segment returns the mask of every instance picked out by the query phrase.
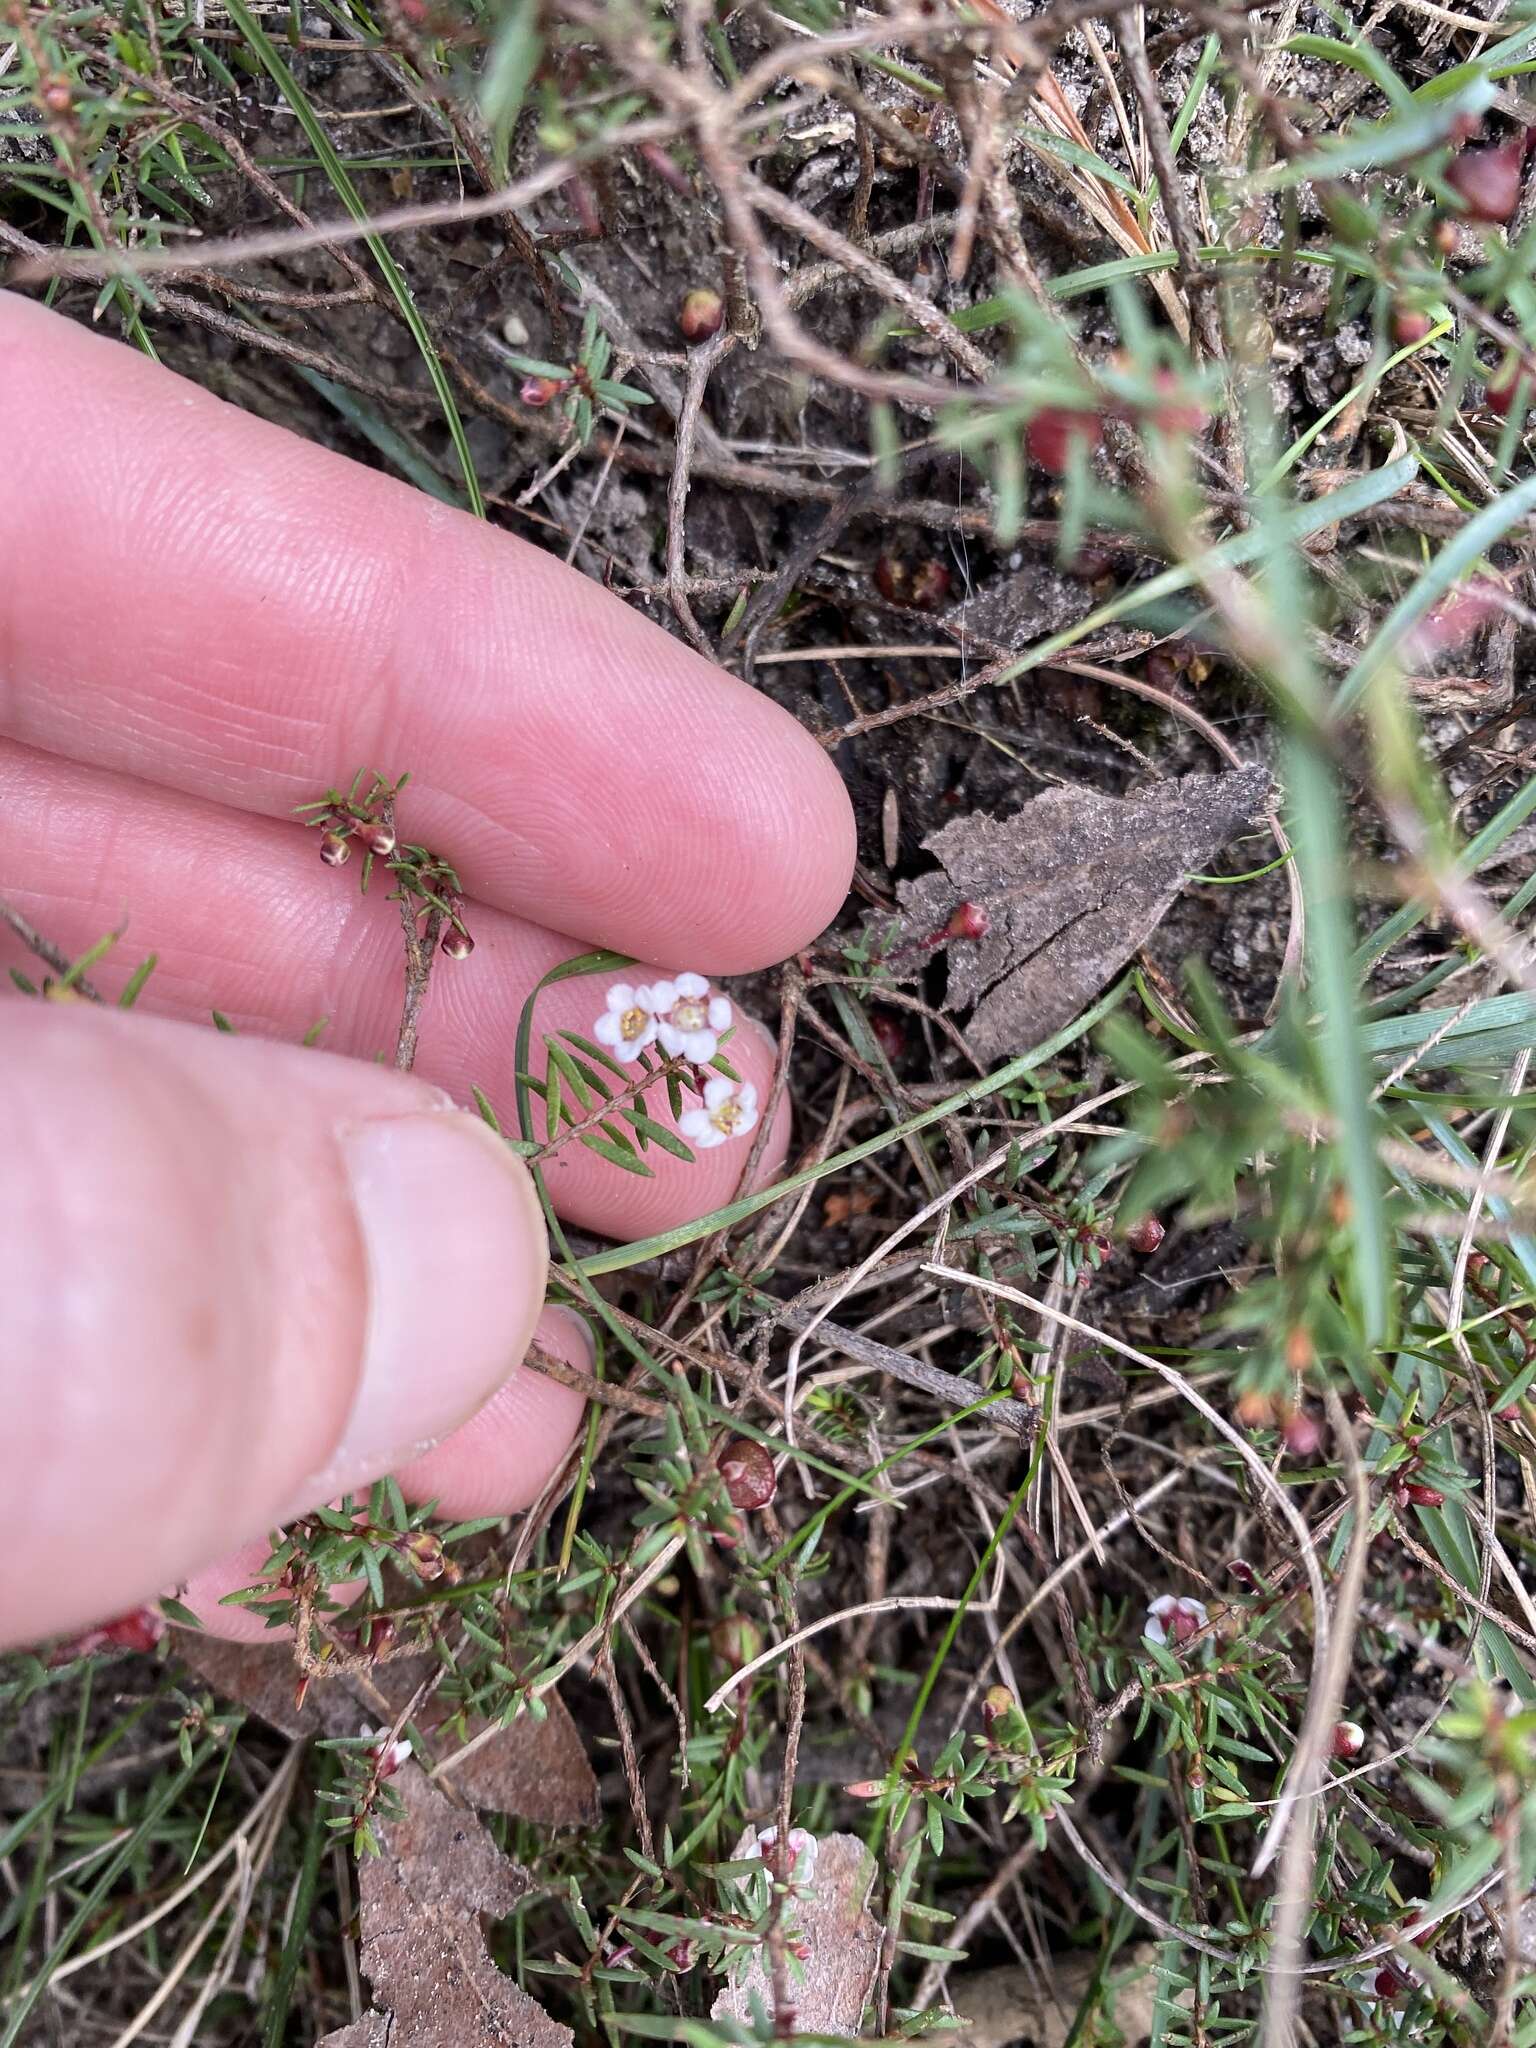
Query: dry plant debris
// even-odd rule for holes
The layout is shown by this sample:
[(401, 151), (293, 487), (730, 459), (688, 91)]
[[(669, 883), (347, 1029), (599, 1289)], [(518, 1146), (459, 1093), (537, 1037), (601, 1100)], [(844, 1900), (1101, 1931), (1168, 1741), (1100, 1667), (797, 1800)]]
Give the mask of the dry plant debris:
[(373, 1992), (373, 2005), (358, 2022), (326, 2035), (317, 2048), (502, 2048), (570, 2048), (574, 2037), (494, 1965), (486, 1947), (481, 1920), (504, 1917), (528, 1891), (531, 1878), (502, 1854), (471, 1814), (430, 1781), (417, 1765), (407, 1764), (397, 1778), (404, 1814), (381, 1828), (380, 1854), (364, 1860), (359, 1870), (361, 1963)]
[[(1207, 866), (1262, 805), (1270, 781), (1267, 769), (1259, 767), (1219, 776), (1185, 776), (1121, 799), (1070, 786), (1049, 790), (1006, 819), (978, 812), (956, 820), (922, 842), (942, 871), (899, 884), (902, 926), (884, 956), (893, 974), (903, 972), (903, 947), (920, 960), (940, 934), (947, 964), (946, 1009), (971, 1011), (965, 1033), (976, 1054), (989, 1063), (1037, 1045), (1076, 1018), (1151, 935), (1191, 872)], [(973, 906), (969, 918), (954, 905)]]
[(465, 1749), (468, 1753), (451, 1771), (455, 1793), (474, 1806), (552, 1827), (592, 1825), (599, 1812), (597, 1786), (580, 1737), (558, 1695), (549, 1695), (543, 1720), (522, 1717), (486, 1738), (486, 1725), (471, 1719), (462, 1731), (445, 1729), (446, 1705), (428, 1685), (434, 1667), (423, 1657), (408, 1657), (333, 1676), (320, 1675), (306, 1685), (301, 1703), (295, 1698), (301, 1679), (289, 1647), (226, 1641), (182, 1628), (173, 1632), (172, 1646), (178, 1661), (225, 1699), (246, 1707), (269, 1726), (290, 1737), (354, 1737), (410, 1713), (412, 1727), (431, 1740), (438, 1761)]

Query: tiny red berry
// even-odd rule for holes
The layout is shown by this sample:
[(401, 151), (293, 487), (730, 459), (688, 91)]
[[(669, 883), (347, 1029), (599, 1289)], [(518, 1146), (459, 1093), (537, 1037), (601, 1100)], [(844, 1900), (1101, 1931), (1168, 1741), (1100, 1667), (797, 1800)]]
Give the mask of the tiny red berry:
[(320, 857), (325, 864), (334, 867), (342, 866), (350, 858), (351, 848), (348, 838), (338, 831), (328, 831), (322, 834), (320, 845)]
[(43, 89), (41, 97), (48, 111), (59, 116), (67, 115), (73, 108), (73, 93), (67, 80), (59, 79), (51, 82)]
[(956, 907), (949, 920), (946, 930), (948, 937), (978, 941), (985, 937), (990, 929), (991, 920), (989, 912), (981, 905), (971, 901), (963, 901)]
[(761, 1510), (773, 1501), (777, 1488), (777, 1477), (772, 1454), (761, 1444), (749, 1438), (736, 1438), (727, 1444), (720, 1457), (720, 1469), (731, 1504), (739, 1511)]
[(1443, 257), (1449, 258), (1455, 254), (1458, 244), (1456, 223), (1448, 217), (1442, 217), (1435, 222), (1430, 232), (1430, 240), (1433, 251)]
[(1132, 1250), (1140, 1254), (1149, 1255), (1159, 1248), (1165, 1237), (1165, 1227), (1156, 1216), (1149, 1215), (1140, 1219), (1125, 1232), (1125, 1240)]
[(720, 331), (724, 321), (724, 304), (719, 292), (707, 287), (690, 290), (682, 300), (678, 316), (678, 326), (684, 338), (691, 344), (709, 340)]
[(1446, 172), (1446, 182), (1461, 200), (1470, 218), (1496, 224), (1507, 222), (1519, 201), (1523, 148), (1519, 141), (1463, 150), (1453, 159)]
[(458, 925), (450, 924), (444, 931), (440, 942), (441, 950), (448, 958), (458, 961), (468, 958), (475, 948), (475, 941), (469, 933)]
[(1102, 444), (1104, 429), (1100, 415), (1093, 411), (1048, 406), (1032, 418), (1025, 429), (1025, 444), (1029, 457), (1040, 467), (1054, 474), (1064, 474), (1069, 467), (1075, 445), (1080, 444), (1085, 454), (1090, 455)]
[(531, 375), (526, 377), (520, 387), (519, 396), (523, 404), (533, 409), (540, 409), (546, 406), (566, 388), (565, 380), (559, 380), (541, 375)]

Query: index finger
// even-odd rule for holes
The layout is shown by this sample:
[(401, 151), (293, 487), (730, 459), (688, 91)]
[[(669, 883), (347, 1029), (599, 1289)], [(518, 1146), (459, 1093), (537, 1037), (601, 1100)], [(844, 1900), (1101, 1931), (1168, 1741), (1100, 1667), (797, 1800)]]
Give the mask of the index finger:
[(852, 870), (854, 824), (845, 790), (822, 750), (787, 714), (546, 553), (236, 409), (121, 346), (12, 295), (0, 293), (0, 421), (8, 473), (0, 513), (0, 735), (244, 809), (282, 817), (363, 766), (412, 776), (407, 832), (453, 859), (472, 895), (586, 939), (723, 973), (763, 966), (809, 941), (836, 912)]

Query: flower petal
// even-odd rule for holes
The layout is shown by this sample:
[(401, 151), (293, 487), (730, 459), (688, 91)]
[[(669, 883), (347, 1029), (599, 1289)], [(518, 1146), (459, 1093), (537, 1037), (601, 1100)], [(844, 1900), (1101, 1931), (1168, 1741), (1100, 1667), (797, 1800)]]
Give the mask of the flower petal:
[(599, 1042), (612, 1047), (618, 1046), (621, 1041), (621, 1031), (618, 1011), (611, 1008), (598, 1017), (593, 1026), (593, 1035)]
[(663, 1017), (656, 1020), (655, 1033), (668, 1057), (677, 1057), (684, 1055), (685, 1036), (676, 1029), (667, 1018)]
[(620, 1013), (636, 1005), (636, 990), (632, 985), (620, 983), (609, 986), (607, 993), (607, 1007), (611, 1012)]
[(737, 1085), (723, 1076), (715, 1076), (706, 1082), (704, 1090), (704, 1102), (707, 1109), (713, 1112), (733, 1097)]
[(711, 1029), (718, 1033), (725, 1031), (730, 1025), (732, 1018), (732, 1003), (725, 997), (716, 994), (710, 999), (707, 1010), (707, 1021)]
[(676, 976), (675, 986), (679, 996), (700, 997), (708, 995), (709, 983), (705, 977), (690, 971)]
[(677, 999), (677, 985), (674, 981), (662, 980), (651, 985), (643, 993), (645, 1005), (659, 1015), (671, 1011)]

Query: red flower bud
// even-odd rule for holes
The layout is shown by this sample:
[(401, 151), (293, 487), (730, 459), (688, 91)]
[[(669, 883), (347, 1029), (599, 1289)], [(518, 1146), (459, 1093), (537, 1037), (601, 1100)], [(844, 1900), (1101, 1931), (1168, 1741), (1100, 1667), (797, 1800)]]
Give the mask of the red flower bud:
[(772, 1454), (761, 1444), (749, 1438), (735, 1438), (726, 1445), (720, 1457), (720, 1471), (733, 1507), (745, 1511), (761, 1510), (773, 1501), (777, 1488), (777, 1478)]
[(1453, 159), (1446, 172), (1446, 180), (1473, 219), (1491, 223), (1506, 223), (1519, 201), (1523, 148), (1519, 141), (1485, 147), (1464, 149)]
[(1426, 1483), (1415, 1481), (1409, 1481), (1404, 1483), (1400, 1490), (1406, 1504), (1429, 1508), (1439, 1507), (1443, 1505), (1445, 1496), (1440, 1490)]
[(440, 944), (441, 950), (448, 958), (458, 961), (466, 959), (474, 950), (475, 942), (469, 933), (456, 924), (450, 924), (444, 929)]
[(1017, 1702), (1013, 1693), (1006, 1685), (996, 1684), (989, 1688), (982, 1700), (983, 1723), (989, 1728), (1000, 1718), (1016, 1709)]
[(1358, 1724), (1351, 1721), (1340, 1721), (1334, 1725), (1331, 1740), (1331, 1755), (1337, 1759), (1348, 1759), (1357, 1756), (1364, 1746), (1365, 1736), (1363, 1728)]
[(1192, 435), (1201, 432), (1207, 424), (1208, 416), (1204, 408), (1194, 401), (1179, 398), (1179, 382), (1176, 373), (1165, 367), (1155, 370), (1152, 381), (1159, 392), (1167, 394), (1171, 402), (1151, 407), (1146, 415), (1157, 429), (1168, 435)]
[(947, 936), (979, 942), (990, 930), (990, 914), (982, 905), (969, 901), (962, 901), (953, 912), (946, 928)]
[(1423, 340), (1431, 331), (1435, 323), (1430, 313), (1399, 305), (1393, 310), (1390, 321), (1391, 338), (1398, 347), (1406, 347)]
[(146, 1606), (115, 1618), (102, 1626), (101, 1632), (107, 1642), (117, 1647), (144, 1652), (154, 1649), (166, 1632), (166, 1622), (157, 1609)]
[(1064, 474), (1070, 465), (1074, 443), (1081, 443), (1085, 454), (1090, 455), (1102, 444), (1104, 432), (1102, 418), (1094, 411), (1048, 406), (1032, 418), (1025, 429), (1025, 446), (1030, 459), (1041, 468), (1055, 474)]
[(1485, 390), (1485, 403), (1498, 418), (1507, 418), (1517, 407), (1523, 411), (1529, 407), (1536, 393), (1536, 383), (1518, 355), (1511, 353), (1487, 380)]
[(946, 601), (950, 588), (949, 570), (936, 557), (927, 557), (916, 565), (911, 574), (909, 602), (914, 609), (927, 612), (935, 611)]
[(889, 1059), (894, 1060), (904, 1052), (906, 1045), (906, 1034), (900, 1021), (888, 1011), (875, 1010), (869, 1018), (871, 1032)]
[(334, 867), (342, 866), (350, 858), (351, 848), (348, 838), (341, 833), (333, 830), (322, 833), (320, 844), (320, 857), (325, 864)]
[(711, 288), (696, 288), (686, 293), (679, 308), (678, 325), (685, 340), (692, 344), (708, 340), (719, 332), (724, 322), (724, 304), (719, 292)]
[(1125, 1234), (1125, 1241), (1133, 1251), (1145, 1255), (1153, 1254), (1165, 1240), (1165, 1227), (1156, 1216), (1148, 1215), (1131, 1225)]
[(520, 387), (519, 396), (522, 403), (533, 409), (541, 409), (562, 393), (566, 388), (568, 380), (557, 380), (541, 375), (531, 375), (526, 377)]
[(402, 1542), (401, 1549), (419, 1577), (430, 1582), (443, 1575), (447, 1561), (441, 1539), (432, 1531), (421, 1529), (413, 1532)]

